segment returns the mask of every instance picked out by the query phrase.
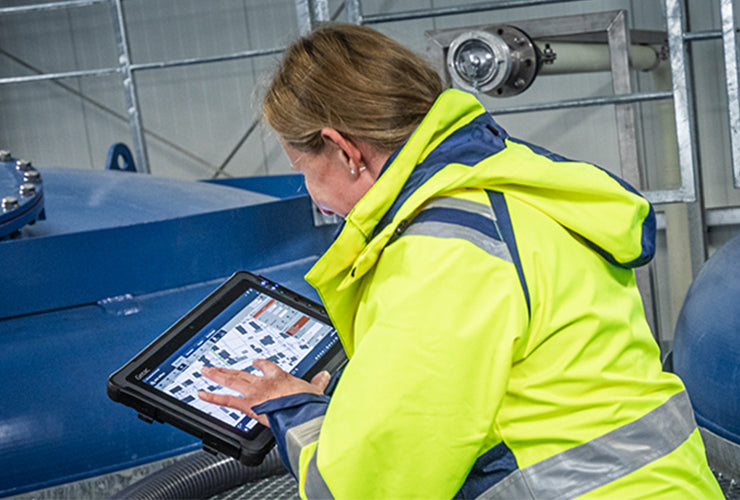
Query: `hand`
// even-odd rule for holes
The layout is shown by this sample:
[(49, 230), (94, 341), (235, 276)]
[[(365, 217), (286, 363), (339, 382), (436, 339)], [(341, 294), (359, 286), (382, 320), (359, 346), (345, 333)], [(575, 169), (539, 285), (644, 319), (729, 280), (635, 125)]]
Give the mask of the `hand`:
[(322, 394), (330, 381), (330, 374), (324, 370), (313, 377), (310, 383), (302, 379), (293, 376), (283, 370), (273, 362), (262, 359), (253, 361), (253, 366), (263, 372), (264, 376), (259, 376), (242, 371), (223, 368), (205, 367), (201, 370), (202, 375), (219, 384), (241, 393), (243, 397), (210, 393), (203, 391), (199, 391), (198, 396), (203, 400), (211, 403), (236, 409), (264, 425), (270, 427), (266, 415), (259, 415), (253, 412), (251, 407), (272, 399), (299, 393), (309, 393)]

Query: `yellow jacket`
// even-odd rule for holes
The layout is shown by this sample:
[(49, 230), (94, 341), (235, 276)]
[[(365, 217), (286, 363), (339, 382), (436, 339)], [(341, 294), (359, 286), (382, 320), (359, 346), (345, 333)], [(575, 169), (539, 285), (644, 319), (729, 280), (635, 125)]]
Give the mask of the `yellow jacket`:
[(647, 262), (653, 255), (654, 214), (650, 204), (619, 179), (590, 164), (571, 161), (507, 136), (472, 95), (451, 89), (443, 94), (406, 144), (392, 156), (378, 181), (349, 214), (338, 238), (305, 277), (319, 293), (339, 333), (350, 361), (329, 403), (312, 400), (303, 406), (300, 395), (266, 403), (259, 409), (267, 413), (279, 444), (304, 497), (367, 498), (443, 498), (484, 496), (488, 498), (723, 498), (707, 465), (703, 447), (683, 385), (676, 376), (662, 371), (657, 347), (646, 322), (632, 267)]

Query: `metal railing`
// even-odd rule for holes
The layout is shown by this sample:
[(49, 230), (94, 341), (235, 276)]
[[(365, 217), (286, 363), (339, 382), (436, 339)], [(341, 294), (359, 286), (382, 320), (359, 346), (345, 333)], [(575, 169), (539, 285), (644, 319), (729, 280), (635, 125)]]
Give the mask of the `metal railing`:
[[(25, 14), (62, 9), (82, 8), (105, 3), (110, 4), (118, 58), (118, 65), (113, 67), (85, 70), (50, 73), (35, 71), (33, 75), (0, 78), (0, 85), (47, 81), (55, 81), (69, 78), (109, 76), (116, 73), (121, 76), (127, 111), (129, 125), (137, 167), (141, 172), (149, 173), (150, 169), (145, 138), (145, 132), (149, 133), (186, 155), (207, 165), (215, 170), (214, 178), (224, 171), (226, 164), (223, 163), (217, 167), (157, 134), (143, 130), (135, 76), (136, 72), (162, 69), (267, 56), (282, 52), (284, 48), (280, 47), (257, 50), (250, 50), (216, 56), (136, 64), (132, 61), (127, 36), (126, 20), (121, 0), (68, 0), (55, 2), (14, 7), (0, 8), (0, 15)], [(241, 146), (256, 128), (256, 123), (248, 127), (246, 135), (238, 141), (237, 148)], [(69, 90), (76, 95), (81, 94), (62, 84), (64, 90)], [(233, 157), (236, 151), (232, 151), (227, 157), (227, 162)], [(296, 0), (298, 5), (307, 0)]]
[[(738, 53), (732, 0), (721, 0), (722, 30), (691, 33), (684, 32), (684, 21), (680, 0), (663, 0), (665, 7), (673, 87), (670, 92), (634, 93), (614, 90), (616, 95), (565, 100), (496, 110), (496, 114), (527, 112), (594, 106), (613, 105), (622, 110), (635, 103), (673, 98), (679, 154), (680, 185), (677, 189), (646, 192), (647, 197), (655, 204), (695, 201), (697, 196), (695, 179), (696, 163), (693, 135), (694, 124), (686, 59), (686, 43), (722, 38), (724, 48), (728, 102), (728, 120), (730, 125), (734, 186), (740, 189), (740, 91), (738, 81)], [(131, 60), (122, 0), (68, 0), (32, 5), (0, 8), (0, 15), (23, 14), (60, 9), (78, 8), (110, 3), (119, 61), (118, 66), (96, 69), (50, 73), (0, 78), (0, 85), (84, 77), (99, 77), (114, 74), (121, 75), (134, 151), (139, 168), (146, 173), (150, 171), (144, 130), (142, 124), (135, 77), (137, 72), (274, 55), (282, 51), (283, 47), (244, 51), (216, 56), (145, 63), (137, 63)], [(348, 21), (360, 24), (376, 24), (551, 4), (579, 2), (583, 0), (504, 0), (363, 16), (361, 0), (346, 0), (341, 8), (346, 9)], [(304, 34), (317, 22), (333, 19), (337, 15), (329, 16), (328, 0), (295, 0), (299, 31)], [(209, 165), (214, 169), (214, 177), (222, 174), (230, 160), (256, 127), (253, 123), (224, 161), (218, 166)]]

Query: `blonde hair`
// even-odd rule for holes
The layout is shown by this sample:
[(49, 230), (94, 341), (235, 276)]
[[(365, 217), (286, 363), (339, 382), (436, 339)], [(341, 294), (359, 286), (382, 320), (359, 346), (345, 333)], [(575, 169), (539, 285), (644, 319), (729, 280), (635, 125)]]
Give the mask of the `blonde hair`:
[(333, 128), (348, 137), (362, 140), (382, 151), (391, 152), (405, 142), (427, 113), (443, 89), (441, 79), (431, 65), (409, 50), (379, 32), (363, 26), (348, 24), (335, 24), (324, 26), (297, 40), (288, 48), (263, 98), (263, 113), (270, 126), (291, 146), (303, 151), (318, 153), (324, 145), (320, 132), (323, 127)]

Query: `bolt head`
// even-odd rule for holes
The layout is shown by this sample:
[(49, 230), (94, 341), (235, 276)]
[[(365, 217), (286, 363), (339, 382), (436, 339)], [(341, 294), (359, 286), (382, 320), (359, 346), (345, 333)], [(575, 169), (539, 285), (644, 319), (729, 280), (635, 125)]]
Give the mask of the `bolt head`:
[(14, 210), (14, 209), (18, 208), (19, 204), (18, 199), (13, 196), (7, 196), (2, 198), (1, 205), (3, 210), (8, 211)]
[(8, 162), (12, 161), (12, 157), (10, 152), (6, 150), (0, 150), (0, 162)]
[(35, 170), (29, 170), (24, 172), (24, 181), (27, 182), (36, 184), (41, 183), (41, 176), (39, 172)]
[(19, 191), (22, 196), (30, 197), (36, 194), (36, 188), (34, 184), (30, 183), (25, 183), (20, 186), (20, 187)]
[(19, 159), (16, 163), (16, 169), (20, 171), (27, 171), (31, 169), (32, 165), (30, 161)]

